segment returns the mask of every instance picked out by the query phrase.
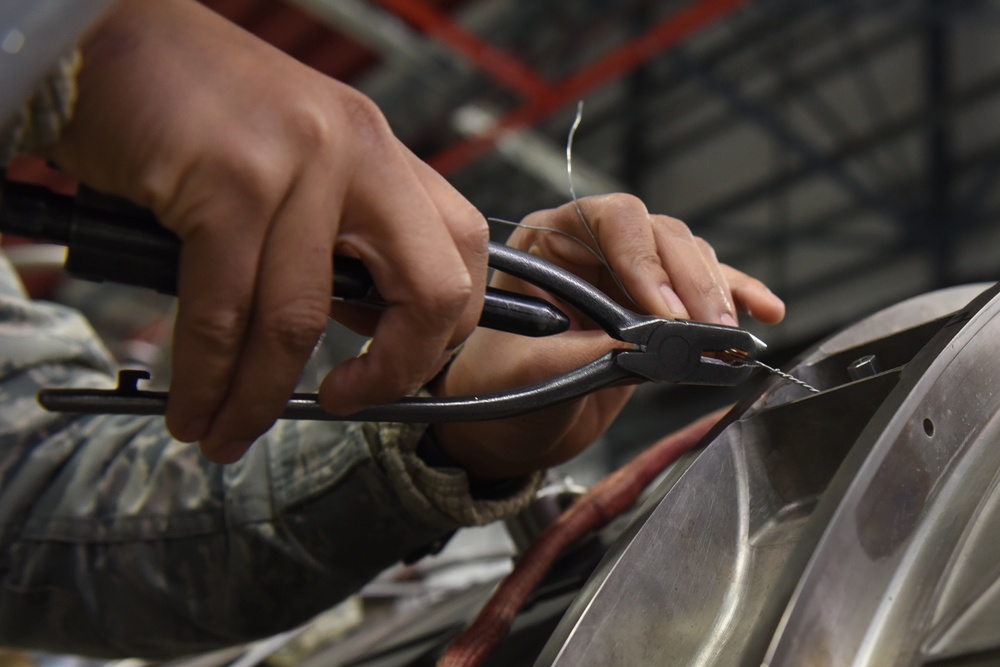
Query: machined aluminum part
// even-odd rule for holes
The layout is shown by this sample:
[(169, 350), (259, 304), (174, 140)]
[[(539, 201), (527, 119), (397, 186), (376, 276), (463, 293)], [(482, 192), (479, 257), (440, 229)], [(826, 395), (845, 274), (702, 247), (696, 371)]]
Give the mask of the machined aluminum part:
[[(535, 666), (660, 665), (879, 666), (936, 664), (946, 659), (949, 666), (995, 664), (1000, 658), (1000, 422), (1000, 298), (996, 287), (978, 285), (936, 292), (895, 305), (837, 334), (801, 357), (788, 371), (822, 391), (818, 395), (775, 377), (729, 414), (708, 446), (670, 471), (631, 527), (611, 549), (562, 620)], [(848, 367), (872, 354), (883, 371), (854, 380)]]

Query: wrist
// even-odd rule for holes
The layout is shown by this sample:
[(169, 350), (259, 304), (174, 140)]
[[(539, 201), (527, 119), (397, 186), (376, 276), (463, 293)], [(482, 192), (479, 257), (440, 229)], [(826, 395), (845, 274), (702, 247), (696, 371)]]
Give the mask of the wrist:
[(432, 429), (428, 429), (418, 443), (415, 452), (416, 456), (422, 460), (428, 467), (459, 469), (464, 471), (468, 480), (470, 495), (475, 499), (495, 499), (505, 497), (517, 491), (524, 483), (524, 475), (498, 476), (480, 476), (468, 470), (441, 446)]

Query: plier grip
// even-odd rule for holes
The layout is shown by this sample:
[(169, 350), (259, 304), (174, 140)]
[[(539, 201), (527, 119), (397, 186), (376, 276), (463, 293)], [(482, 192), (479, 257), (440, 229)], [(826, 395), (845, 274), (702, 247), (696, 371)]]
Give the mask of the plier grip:
[[(327, 413), (318, 403), (316, 394), (295, 394), (281, 417), (289, 419), (433, 423), (503, 419), (567, 402), (610, 386), (643, 381), (724, 386), (740, 384), (756, 370), (755, 360), (767, 346), (747, 331), (736, 328), (640, 315), (620, 305), (598, 289), (569, 272), (539, 258), (501, 244), (489, 244), (489, 266), (534, 285), (579, 310), (613, 338), (629, 344), (628, 349), (617, 349), (571, 372), (535, 384), (485, 395), (452, 397), (406, 397), (394, 403), (370, 407), (345, 417)], [(39, 402), (49, 410), (66, 412), (153, 415), (165, 414), (168, 393), (143, 390), (137, 388), (137, 380), (149, 376), (143, 371), (121, 371), (117, 388), (109, 390), (79, 389), (45, 389), (39, 394)]]

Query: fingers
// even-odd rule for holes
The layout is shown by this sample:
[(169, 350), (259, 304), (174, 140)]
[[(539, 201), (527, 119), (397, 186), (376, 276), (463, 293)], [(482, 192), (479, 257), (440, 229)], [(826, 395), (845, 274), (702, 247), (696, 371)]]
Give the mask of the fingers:
[(371, 99), (304, 66), (194, 3), (144, 1), (121, 8), (112, 31), (102, 33), (100, 49), (89, 49), (75, 129), (53, 153), (83, 180), (148, 206), (184, 241), (168, 427), (181, 440), (199, 440), (215, 460), (231, 460), (274, 421), (292, 390), (329, 314), (332, 250), (340, 248), (363, 259), (390, 307), (378, 317), (337, 309), (352, 325), (375, 333), (369, 354), (333, 371), (320, 388), (325, 407), (341, 412), (401, 397), (435, 374), (450, 350), (473, 330), (481, 312), (486, 272), (487, 230), (483, 217), (446, 182), (403, 148)]
[(733, 297), (737, 308), (765, 324), (776, 324), (784, 318), (785, 312), (785, 306), (782, 300), (769, 290), (764, 283), (742, 272), (728, 266), (722, 265), (732, 290)]
[[(628, 295), (619, 295), (630, 305), (665, 317), (683, 317), (687, 314), (683, 305), (670, 290), (670, 279), (656, 251), (657, 244), (649, 214), (640, 200), (627, 194), (580, 199), (580, 209), (613, 273), (619, 278)], [(514, 243), (529, 246), (529, 250), (593, 283), (607, 293), (614, 295), (620, 290), (594, 249), (587, 249), (593, 244), (575, 206), (571, 203), (551, 211), (539, 212), (525, 218), (522, 224), (546, 229), (525, 231), (521, 237), (512, 237)]]
[[(590, 395), (585, 401), (574, 401), (510, 419), (488, 422), (447, 423), (435, 425), (435, 433), (439, 443), (460, 466), (479, 478), (512, 477), (564, 461), (580, 450), (605, 428), (631, 394), (631, 388), (620, 386)], [(473, 395), (523, 386), (558, 376), (600, 357), (617, 344), (599, 331), (575, 331), (547, 338), (527, 339), (482, 328), (471, 337), (437, 389), (444, 395)]]
[(261, 254), (252, 313), (225, 399), (217, 411), (208, 431), (201, 439), (201, 449), (209, 459), (223, 463), (234, 461), (279, 418), (300, 377), (301, 372), (327, 325), (332, 277), (332, 252), (336, 225), (330, 222), (332, 207), (320, 183), (310, 181), (321, 177), (318, 170), (301, 175), (296, 188), (285, 201), (275, 216)]
[(608, 262), (625, 290), (625, 295), (593, 252), (584, 246), (593, 245), (574, 205), (570, 203), (553, 210), (537, 212), (526, 217), (509, 241), (511, 245), (532, 252), (581, 276), (626, 305), (660, 316), (737, 326), (737, 312), (746, 312), (765, 323), (779, 322), (784, 314), (784, 304), (760, 282), (719, 262), (711, 245), (693, 234), (683, 222), (672, 217), (650, 214), (641, 200), (630, 195), (615, 194), (581, 199), (578, 203)]
[[(686, 225), (677, 219), (649, 213), (641, 200), (629, 195), (617, 194), (581, 199), (579, 205), (614, 273), (627, 293), (624, 303), (658, 316), (702, 321), (735, 326), (737, 320), (727, 275), (708, 244), (693, 235)], [(600, 261), (578, 243), (557, 232), (543, 231), (524, 231), (514, 237), (515, 243), (530, 245), (533, 251), (593, 282), (606, 293), (616, 294), (620, 289), (603, 268)], [(552, 211), (540, 212), (525, 219), (525, 224), (550, 227), (582, 239), (587, 238), (575, 206), (568, 204)]]
[(253, 308), (255, 278), (260, 248), (253, 234), (233, 234), (211, 227), (202, 227), (187, 237), (182, 252), (178, 293), (179, 297), (173, 344), (173, 365), (170, 398), (166, 416), (167, 427), (179, 440), (190, 442), (202, 438), (208, 431), (213, 417), (225, 399)]
[(475, 330), (482, 312), (483, 298), (487, 284), (489, 254), (488, 250), (489, 229), (482, 214), (456, 191), (440, 174), (403, 147), (415, 175), (427, 191), (441, 216), (455, 246), (458, 250), (471, 280), (471, 294), (457, 323), (450, 342), (450, 347), (457, 347)]
[[(482, 309), (486, 271), (487, 231), (484, 219), (469, 203), (406, 153), (401, 153), (403, 167), (392, 178), (377, 170), (365, 175), (354, 184), (355, 206), (347, 215), (338, 242), (365, 261), (388, 308), (380, 316), (366, 354), (341, 364), (327, 375), (320, 388), (320, 401), (326, 409), (343, 414), (409, 394), (437, 374), (449, 357), (449, 351), (473, 331)], [(378, 228), (379, 221), (399, 226)]]
[(728, 282), (711, 246), (699, 238), (694, 237), (688, 227), (679, 220), (665, 216), (654, 216), (654, 228), (657, 239), (657, 249), (664, 265), (668, 268), (672, 288), (687, 308), (691, 320), (737, 326), (737, 317)]

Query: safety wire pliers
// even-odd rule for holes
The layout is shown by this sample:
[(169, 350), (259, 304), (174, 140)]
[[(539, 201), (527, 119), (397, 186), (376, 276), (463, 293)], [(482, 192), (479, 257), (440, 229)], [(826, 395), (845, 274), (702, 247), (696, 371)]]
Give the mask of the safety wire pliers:
[[(489, 266), (539, 287), (584, 314), (614, 339), (629, 344), (568, 373), (538, 383), (486, 395), (451, 397), (408, 397), (393, 403), (371, 407), (347, 416), (330, 415), (317, 402), (315, 394), (294, 394), (282, 416), (291, 419), (433, 423), (501, 419), (556, 405), (614, 385), (642, 382), (732, 386), (747, 380), (758, 368), (754, 362), (767, 346), (749, 332), (736, 328), (642, 315), (625, 308), (582, 279), (546, 261), (504, 245), (490, 243)], [(75, 262), (89, 266), (80, 273), (92, 273), (95, 267), (108, 267), (107, 242), (123, 238), (114, 230), (91, 237), (88, 216), (56, 195), (5, 184), (0, 203), (0, 229), (69, 245), (69, 269), (74, 264), (74, 245), (81, 255)], [(138, 389), (137, 382), (149, 376), (145, 371), (122, 370), (116, 389), (47, 389), (38, 398), (47, 409), (64, 412), (148, 415), (165, 414), (168, 393)], [(569, 322), (563, 313), (541, 300), (491, 289), (487, 309), (479, 324), (526, 335), (543, 336), (561, 332)], [(174, 277), (179, 242), (165, 235), (162, 227), (128, 220), (123, 229), (138, 240), (128, 253), (149, 252), (139, 276), (148, 274), (151, 265), (161, 266), (168, 286)], [(354, 275), (350, 281), (362, 284), (351, 298), (364, 298), (370, 278)], [(107, 279), (143, 284), (139, 281), (116, 275)], [(96, 251), (99, 261), (82, 261)], [(139, 237), (137, 229), (147, 229), (149, 236)], [(334, 294), (341, 273), (336, 273)]]

